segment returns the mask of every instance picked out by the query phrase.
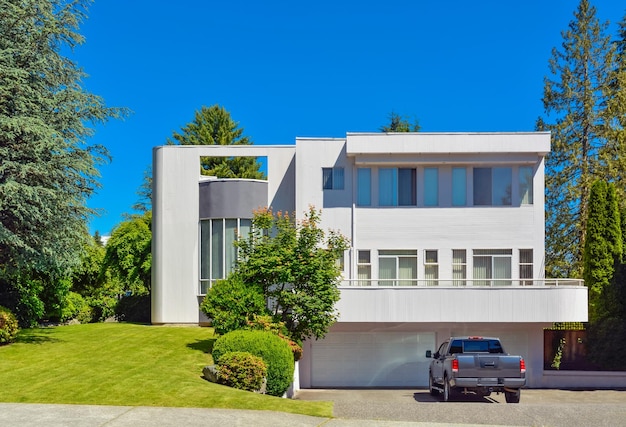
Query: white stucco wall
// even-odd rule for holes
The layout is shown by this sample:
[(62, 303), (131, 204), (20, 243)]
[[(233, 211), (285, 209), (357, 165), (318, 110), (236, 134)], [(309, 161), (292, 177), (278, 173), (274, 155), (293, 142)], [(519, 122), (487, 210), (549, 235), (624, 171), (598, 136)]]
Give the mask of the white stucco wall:
[(198, 307), (199, 273), (199, 208), (198, 183), (200, 179), (200, 156), (240, 156), (267, 157), (268, 181), (268, 199), (274, 210), (293, 211), (295, 203), (294, 164), (295, 146), (238, 146), (234, 148), (230, 146), (162, 146), (153, 149), (153, 196), (152, 323), (158, 324), (169, 323), (198, 323), (200, 318)]

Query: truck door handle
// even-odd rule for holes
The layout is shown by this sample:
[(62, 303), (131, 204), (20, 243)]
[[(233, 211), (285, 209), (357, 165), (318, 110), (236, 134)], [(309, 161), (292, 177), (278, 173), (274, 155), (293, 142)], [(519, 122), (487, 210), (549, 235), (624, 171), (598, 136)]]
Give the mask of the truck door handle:
[(483, 365), (486, 367), (495, 367), (495, 362), (488, 362)]

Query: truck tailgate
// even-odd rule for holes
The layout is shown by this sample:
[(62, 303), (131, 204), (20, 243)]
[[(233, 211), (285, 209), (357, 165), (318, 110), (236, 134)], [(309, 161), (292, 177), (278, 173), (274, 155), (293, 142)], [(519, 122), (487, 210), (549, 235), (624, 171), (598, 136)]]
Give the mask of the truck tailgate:
[(459, 354), (457, 357), (459, 365), (459, 371), (456, 375), (457, 378), (521, 378), (520, 367), (520, 356), (477, 354)]

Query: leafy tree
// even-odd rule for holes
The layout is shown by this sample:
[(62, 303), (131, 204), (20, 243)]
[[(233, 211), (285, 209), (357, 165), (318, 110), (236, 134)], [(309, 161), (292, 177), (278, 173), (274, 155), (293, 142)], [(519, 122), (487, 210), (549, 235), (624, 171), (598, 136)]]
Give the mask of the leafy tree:
[(138, 295), (149, 294), (151, 287), (151, 263), (152, 259), (151, 248), (152, 235), (151, 233), (152, 213), (149, 211), (141, 215), (133, 215), (115, 227), (107, 243), (104, 264), (122, 283), (122, 291), (127, 291)]
[(152, 166), (150, 165), (144, 172), (143, 181), (136, 193), (140, 199), (133, 205), (133, 209), (141, 213), (151, 211), (152, 207)]
[(419, 132), (421, 128), (417, 119), (414, 119), (412, 123), (408, 117), (402, 116), (392, 111), (389, 115), (389, 124), (381, 126), (380, 129), (381, 132)]
[(588, 0), (581, 0), (567, 31), (562, 32), (563, 42), (560, 50), (554, 47), (549, 64), (551, 76), (545, 78), (543, 101), (548, 122), (540, 118), (537, 123), (538, 130), (549, 130), (552, 134), (552, 150), (546, 161), (546, 207), (547, 215), (546, 264), (547, 274), (556, 277), (562, 276), (579, 277), (582, 273), (582, 256), (589, 204), (590, 187), (597, 178), (610, 178), (616, 174), (605, 176), (606, 171), (615, 166), (614, 156), (607, 153), (602, 111), (607, 102), (608, 72), (612, 67), (613, 48), (605, 32), (608, 24), (599, 22), (595, 8), (590, 5)]
[[(78, 30), (79, 25), (86, 16), (87, 0), (66, 1), (62, 0), (0, 0), (0, 294), (8, 295), (17, 292), (17, 305), (24, 308), (24, 303), (34, 309), (39, 304), (29, 305), (38, 299), (37, 287), (31, 287), (34, 279), (49, 270), (64, 275), (80, 262), (80, 254), (87, 237), (85, 220), (95, 212), (86, 206), (86, 201), (99, 185), (97, 166), (108, 160), (108, 153), (104, 147), (86, 144), (93, 131), (91, 125), (124, 115), (126, 110), (106, 107), (101, 98), (86, 91), (81, 84), (85, 74), (75, 62), (60, 53), (73, 49), (84, 41)], [(30, 318), (30, 314), (15, 312), (20, 319)], [(56, 282), (48, 280), (54, 287)]]
[(330, 231), (328, 235), (319, 228), (320, 213), (311, 207), (301, 222), (296, 222), (287, 214), (279, 212), (275, 215), (270, 209), (256, 211), (252, 222), (254, 233), (236, 243), (239, 249), (239, 258), (236, 271), (246, 285), (261, 289), (265, 297), (270, 302), (270, 309), (275, 321), (284, 322), (293, 340), (300, 341), (309, 337), (322, 338), (336, 319), (335, 305), (339, 298), (338, 281), (340, 274), (338, 263), (347, 247), (347, 239), (336, 232)]
[[(180, 133), (174, 132), (172, 138), (167, 140), (167, 144), (196, 145), (252, 145), (251, 139), (243, 134), (244, 129), (239, 127), (239, 123), (234, 121), (226, 109), (218, 105), (207, 107), (203, 106), (200, 111), (196, 111), (194, 120), (182, 128)], [(221, 178), (234, 178), (265, 179), (265, 175), (260, 169), (261, 165), (254, 158), (246, 157), (227, 158), (223, 157), (201, 157), (201, 174), (206, 175), (212, 175)]]

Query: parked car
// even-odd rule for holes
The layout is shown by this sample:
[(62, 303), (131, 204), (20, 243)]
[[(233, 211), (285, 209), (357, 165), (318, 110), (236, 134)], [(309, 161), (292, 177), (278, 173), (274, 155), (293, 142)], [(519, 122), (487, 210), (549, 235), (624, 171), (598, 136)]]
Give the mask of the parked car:
[[(488, 396), (493, 392), (504, 392), (506, 403), (518, 403), (520, 399), (520, 389), (526, 384), (525, 371), (525, 362), (521, 356), (509, 355), (505, 352), (498, 338), (492, 337), (468, 336), (464, 337), (452, 337), (441, 344), (439, 348), (432, 356), (429, 371), (429, 393), (434, 396), (443, 393), (443, 400), (447, 402), (457, 393), (473, 393), (484, 396)], [(426, 357), (431, 357), (431, 352), (427, 350)]]

